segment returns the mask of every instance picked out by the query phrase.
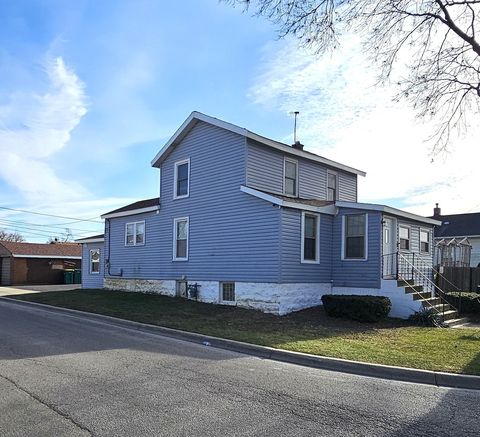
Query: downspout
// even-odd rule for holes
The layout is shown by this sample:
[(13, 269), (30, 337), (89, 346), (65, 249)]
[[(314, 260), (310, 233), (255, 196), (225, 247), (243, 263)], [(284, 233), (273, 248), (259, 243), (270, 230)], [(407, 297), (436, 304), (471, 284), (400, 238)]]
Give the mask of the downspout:
[(106, 219), (106, 223), (108, 226), (108, 234), (107, 232), (108, 238), (108, 257), (109, 257), (106, 261), (107, 272), (109, 276), (115, 276), (119, 277), (123, 276), (123, 269), (120, 269), (119, 273), (112, 273), (111, 270), (110, 255), (111, 257), (111, 243), (110, 245), (111, 237), (111, 230), (110, 219)]

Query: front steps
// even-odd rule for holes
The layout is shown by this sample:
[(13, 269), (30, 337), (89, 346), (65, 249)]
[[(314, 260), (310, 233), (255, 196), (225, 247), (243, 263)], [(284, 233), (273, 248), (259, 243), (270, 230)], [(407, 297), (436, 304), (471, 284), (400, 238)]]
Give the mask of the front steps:
[(468, 324), (468, 319), (461, 317), (455, 308), (440, 297), (432, 297), (431, 292), (424, 290), (423, 286), (414, 284), (414, 281), (408, 280), (398, 280), (397, 285), (404, 288), (406, 294), (410, 294), (414, 300), (418, 300), (421, 301), (422, 305), (425, 309), (433, 309), (438, 314), (441, 324), (446, 327), (459, 327)]

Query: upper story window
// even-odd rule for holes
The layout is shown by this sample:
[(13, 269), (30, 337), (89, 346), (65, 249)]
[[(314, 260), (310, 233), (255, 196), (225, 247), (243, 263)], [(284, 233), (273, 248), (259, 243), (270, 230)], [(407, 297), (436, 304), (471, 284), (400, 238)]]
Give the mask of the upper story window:
[(91, 249), (90, 252), (90, 274), (99, 274), (100, 270), (100, 249), (98, 248), (96, 249)]
[(140, 221), (138, 222), (126, 223), (125, 240), (125, 246), (130, 246), (145, 245), (145, 221)]
[(186, 160), (179, 161), (175, 163), (174, 174), (174, 199), (189, 197), (189, 188), (190, 166), (190, 159), (184, 159)]
[(327, 171), (327, 200), (330, 201), (336, 201), (338, 198), (338, 176), (337, 174), (333, 172)]
[(420, 248), (421, 252), (425, 253), (429, 253), (430, 251), (430, 232), (425, 230), (420, 230)]
[(344, 248), (343, 259), (362, 260), (367, 259), (366, 252), (367, 218), (366, 214), (357, 214), (355, 215), (345, 215), (343, 224), (344, 244)]
[(294, 196), (298, 196), (298, 161), (286, 158), (284, 160), (284, 194)]
[(317, 214), (302, 212), (302, 222), (301, 263), (319, 263), (319, 215)]
[(399, 239), (400, 249), (403, 250), (410, 250), (410, 228), (408, 227), (403, 226), (399, 226)]
[(176, 261), (188, 261), (188, 250), (189, 228), (189, 217), (183, 217), (181, 218), (176, 218), (174, 219), (173, 260)]

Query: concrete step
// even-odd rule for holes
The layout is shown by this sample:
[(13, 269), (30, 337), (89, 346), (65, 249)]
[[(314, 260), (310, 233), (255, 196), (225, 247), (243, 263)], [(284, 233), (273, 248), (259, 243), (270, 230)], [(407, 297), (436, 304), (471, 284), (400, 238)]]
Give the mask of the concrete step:
[(438, 305), (443, 303), (442, 299), (438, 297), (429, 297), (425, 299), (422, 299), (423, 302), (425, 302), (425, 305), (430, 306)]
[(397, 280), (397, 285), (400, 287), (402, 287), (410, 285), (414, 285), (414, 280)]
[(457, 318), (445, 320), (444, 323), (446, 326), (454, 328), (459, 327), (468, 327), (466, 326), (470, 323), (469, 322), (468, 318), (463, 317), (461, 318)]
[(441, 310), (438, 314), (443, 320), (443, 322), (447, 322), (449, 320), (453, 320), (458, 318), (459, 316), (458, 311), (452, 309), (450, 310), (442, 312)]
[(407, 294), (411, 294), (414, 300), (425, 300), (431, 298), (431, 293), (426, 291), (416, 292), (412, 290), (408, 291), (408, 289), (405, 289), (405, 293)]

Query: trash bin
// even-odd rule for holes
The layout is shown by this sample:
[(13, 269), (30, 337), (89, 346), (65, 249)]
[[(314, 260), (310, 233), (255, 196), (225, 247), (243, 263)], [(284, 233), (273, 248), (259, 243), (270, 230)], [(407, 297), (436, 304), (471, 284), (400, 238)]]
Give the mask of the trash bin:
[(81, 270), (79, 269), (75, 269), (74, 272), (74, 284), (81, 284)]
[(70, 270), (64, 270), (64, 284), (73, 284), (74, 282), (74, 270), (68, 269)]

